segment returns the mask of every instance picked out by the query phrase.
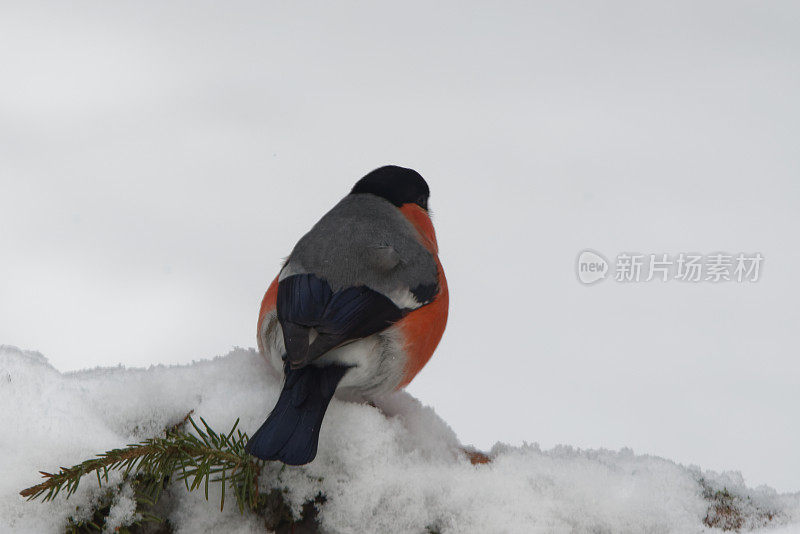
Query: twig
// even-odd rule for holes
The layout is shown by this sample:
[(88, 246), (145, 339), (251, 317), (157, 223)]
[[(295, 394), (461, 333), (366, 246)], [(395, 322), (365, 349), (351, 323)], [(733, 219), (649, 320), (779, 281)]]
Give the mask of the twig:
[(217, 434), (201, 417), (202, 429), (195, 422), (189, 413), (185, 420), (190, 423), (196, 434), (191, 434), (173, 427), (164, 438), (152, 438), (125, 448), (111, 450), (71, 467), (63, 467), (56, 473), (40, 472), (46, 480), (40, 484), (21, 490), (20, 495), (30, 500), (41, 497), (45, 501), (52, 500), (64, 489), (67, 498), (75, 493), (82, 477), (95, 472), (99, 486), (108, 481), (109, 471), (122, 470), (127, 475), (132, 472), (153, 475), (154, 480), (163, 480), (177, 474), (177, 479), (184, 481), (187, 488), (191, 491), (203, 486), (206, 499), (210, 482), (222, 482), (221, 506), (224, 506), (225, 485), (234, 487), (240, 511), (256, 507), (258, 494), (257, 482), (261, 464), (246, 452), (247, 435), (237, 430), (238, 419), (228, 434)]

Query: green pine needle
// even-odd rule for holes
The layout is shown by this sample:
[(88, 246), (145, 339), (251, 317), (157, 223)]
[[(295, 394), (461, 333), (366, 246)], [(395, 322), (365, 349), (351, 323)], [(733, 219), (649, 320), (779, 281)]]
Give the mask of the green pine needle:
[(40, 471), (46, 481), (21, 491), (21, 495), (29, 500), (40, 498), (44, 501), (54, 500), (63, 489), (67, 498), (77, 491), (80, 481), (87, 474), (95, 473), (99, 487), (108, 483), (109, 471), (122, 471), (126, 478), (132, 473), (143, 475), (151, 482), (143, 493), (153, 502), (157, 501), (163, 486), (159, 481), (176, 479), (183, 480), (188, 490), (193, 491), (203, 485), (206, 500), (210, 483), (221, 483), (221, 499), (220, 508), (224, 507), (226, 484), (233, 488), (240, 512), (244, 512), (245, 508), (254, 509), (258, 502), (258, 477), (262, 463), (244, 451), (249, 437), (237, 429), (238, 418), (228, 434), (217, 434), (201, 417), (202, 429), (190, 417), (186, 417), (197, 435), (175, 428), (168, 431), (166, 437), (152, 438), (126, 447), (105, 452), (72, 467), (61, 467), (57, 474)]

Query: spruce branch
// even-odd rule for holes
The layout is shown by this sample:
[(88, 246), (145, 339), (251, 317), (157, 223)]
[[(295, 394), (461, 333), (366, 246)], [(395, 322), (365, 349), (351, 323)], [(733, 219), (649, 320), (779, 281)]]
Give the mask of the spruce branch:
[(182, 481), (190, 492), (202, 487), (207, 500), (210, 482), (221, 483), (221, 499), (220, 508), (224, 507), (226, 487), (233, 489), (240, 512), (246, 508), (255, 509), (258, 499), (258, 479), (261, 463), (245, 451), (248, 435), (237, 430), (238, 418), (228, 433), (219, 435), (201, 418), (201, 429), (190, 416), (186, 418), (195, 431), (196, 435), (174, 427), (167, 432), (166, 437), (151, 438), (124, 448), (111, 450), (71, 467), (61, 467), (57, 473), (40, 472), (46, 481), (21, 491), (20, 495), (30, 500), (40, 498), (44, 501), (54, 500), (63, 490), (67, 498), (77, 491), (81, 478), (94, 472), (99, 485), (108, 484), (109, 471), (122, 471), (126, 478), (132, 473), (144, 475), (150, 482), (144, 492), (155, 502), (158, 498), (163, 487), (163, 481), (173, 479)]

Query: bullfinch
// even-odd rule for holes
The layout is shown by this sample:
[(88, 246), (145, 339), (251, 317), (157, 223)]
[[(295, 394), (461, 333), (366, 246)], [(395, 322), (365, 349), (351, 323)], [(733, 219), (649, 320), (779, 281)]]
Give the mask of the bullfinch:
[(278, 460), (289, 465), (309, 464), (316, 456), (321, 425), (333, 393), (344, 398), (369, 401), (406, 386), (430, 359), (444, 332), (448, 314), (448, 286), (438, 256), (437, 241), (428, 211), (429, 187), (420, 174), (409, 168), (385, 166), (368, 173), (297, 243), (263, 298), (258, 319), (257, 335), (259, 350), (285, 377), (277, 404), (247, 444), (248, 453), (265, 460)]

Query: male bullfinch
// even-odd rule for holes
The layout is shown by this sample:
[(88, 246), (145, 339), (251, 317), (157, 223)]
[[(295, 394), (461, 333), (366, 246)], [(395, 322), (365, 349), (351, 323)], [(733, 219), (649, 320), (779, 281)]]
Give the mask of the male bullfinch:
[(443, 334), (448, 316), (448, 288), (438, 255), (437, 241), (428, 211), (429, 187), (420, 174), (410, 169), (387, 165), (369, 173), (298, 242), (263, 298), (258, 321), (257, 337), (260, 352), (286, 376), (276, 407), (246, 445), (248, 452), (264, 460), (277, 460), (290, 465), (303, 465), (315, 459), (323, 416), (334, 393), (352, 399), (370, 400), (406, 386), (430, 359)]

